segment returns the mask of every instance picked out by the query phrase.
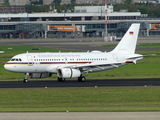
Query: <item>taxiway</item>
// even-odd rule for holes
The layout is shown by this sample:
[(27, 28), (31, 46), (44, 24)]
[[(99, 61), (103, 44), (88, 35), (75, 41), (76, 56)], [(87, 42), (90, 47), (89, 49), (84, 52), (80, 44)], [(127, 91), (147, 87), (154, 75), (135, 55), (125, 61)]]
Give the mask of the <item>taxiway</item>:
[(96, 87), (146, 87), (153, 86), (151, 87), (160, 86), (160, 78), (149, 78), (147, 79), (116, 79), (92, 80), (88, 80), (85, 82), (79, 82), (76, 80), (67, 80), (64, 82), (59, 82), (55, 80), (49, 80), (29, 81), (28, 83), (24, 83), (21, 81), (2, 81), (0, 82), (0, 86), (1, 90), (3, 88), (9, 89), (7, 88), (70, 88), (77, 87), (75, 88), (82, 87), (80, 88), (87, 87), (94, 88), (94, 87), (98, 88)]

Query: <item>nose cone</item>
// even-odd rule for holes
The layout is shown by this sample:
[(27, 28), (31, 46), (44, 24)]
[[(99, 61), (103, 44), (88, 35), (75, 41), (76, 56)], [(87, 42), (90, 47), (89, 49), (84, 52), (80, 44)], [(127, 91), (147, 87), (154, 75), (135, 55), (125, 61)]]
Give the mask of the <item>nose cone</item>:
[(9, 64), (8, 66), (7, 63), (4, 65), (4, 67), (6, 70), (10, 70)]
[(6, 63), (4, 66), (5, 69), (9, 71), (15, 71), (13, 69), (13, 65), (10, 65)]

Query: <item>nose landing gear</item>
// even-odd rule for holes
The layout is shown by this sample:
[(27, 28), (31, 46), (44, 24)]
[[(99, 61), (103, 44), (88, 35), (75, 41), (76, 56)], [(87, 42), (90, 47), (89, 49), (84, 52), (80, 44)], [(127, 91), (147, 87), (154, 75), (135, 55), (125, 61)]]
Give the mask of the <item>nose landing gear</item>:
[(28, 83), (28, 81), (29, 73), (27, 73), (26, 72), (25, 77), (23, 81), (24, 83)]

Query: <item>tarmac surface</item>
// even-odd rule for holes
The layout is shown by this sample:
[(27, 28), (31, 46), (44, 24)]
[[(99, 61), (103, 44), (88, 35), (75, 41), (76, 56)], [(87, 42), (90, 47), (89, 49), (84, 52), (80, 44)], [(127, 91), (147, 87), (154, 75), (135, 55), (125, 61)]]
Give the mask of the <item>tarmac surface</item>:
[(30, 81), (27, 83), (25, 83), (21, 81), (1, 81), (0, 84), (0, 89), (6, 88), (4, 89), (15, 88), (83, 88), (87, 87), (88, 88), (92, 88), (97, 87), (95, 88), (104, 87), (153, 87), (160, 86), (160, 78), (149, 78), (147, 79), (116, 79), (92, 80), (88, 80), (85, 82), (79, 82), (76, 80), (67, 80), (64, 82), (59, 82), (55, 80), (46, 80), (40, 81), (42, 80), (36, 81)]
[[(46, 48), (63, 49), (73, 50), (84, 51), (88, 51), (96, 50), (105, 51), (109, 51), (113, 50), (114, 47), (102, 46), (103, 45), (107, 45), (116, 44), (114, 45), (118, 44), (119, 41), (105, 42), (104, 42), (103, 38), (76, 38), (74, 39), (70, 38), (60, 39), (62, 38), (55, 39), (57, 38), (51, 39), (51, 38), (49, 39), (4, 39), (0, 40), (0, 46), (9, 45), (24, 46), (28, 45), (31, 46), (48, 47)], [(160, 43), (160, 41), (159, 37), (140, 37), (138, 40), (138, 44), (145, 43)], [(160, 48), (156, 49), (150, 48), (152, 49), (141, 48), (136, 49), (139, 50), (147, 50), (145, 51), (154, 50), (160, 50)]]

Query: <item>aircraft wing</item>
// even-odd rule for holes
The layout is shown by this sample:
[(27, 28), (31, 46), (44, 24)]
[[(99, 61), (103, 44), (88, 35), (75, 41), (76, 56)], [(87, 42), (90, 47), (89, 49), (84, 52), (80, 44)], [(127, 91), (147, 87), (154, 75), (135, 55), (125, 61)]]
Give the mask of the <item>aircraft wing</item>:
[[(78, 69), (82, 72), (85, 73), (97, 71), (107, 70), (108, 69), (117, 68), (123, 65), (129, 64), (132, 63), (136, 64), (136, 61), (142, 59), (143, 59), (143, 55), (135, 55), (137, 56), (133, 55), (135, 56), (130, 56), (125, 60), (127, 61), (120, 61), (113, 63), (108, 63), (104, 62), (106, 63), (102, 62), (104, 63), (98, 62), (94, 62), (83, 64), (79, 64), (64, 66), (61, 67), (63, 68), (67, 68)], [(61, 69), (60, 67), (59, 69)]]
[(128, 56), (125, 61), (120, 61), (112, 63), (102, 62), (89, 62), (85, 64), (77, 64), (64, 66), (57, 68), (59, 69), (64, 68), (79, 69), (82, 73), (95, 72), (99, 71), (106, 70), (119, 67), (124, 65), (132, 63), (136, 64), (136, 61), (139, 60), (143, 59), (144, 56), (139, 54), (133, 54), (129, 56)]
[(79, 69), (82, 73), (86, 73), (90, 72), (99, 71), (110, 69), (119, 67), (120, 66), (127, 64), (123, 62), (123, 63), (118, 62), (116, 63), (111, 63), (113, 64), (109, 63), (105, 63), (93, 62), (93, 63), (79, 64), (75, 65), (71, 65), (63, 67), (61, 68), (66, 68)]

